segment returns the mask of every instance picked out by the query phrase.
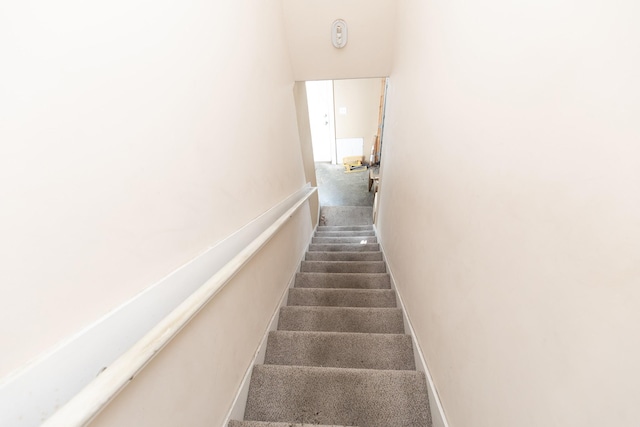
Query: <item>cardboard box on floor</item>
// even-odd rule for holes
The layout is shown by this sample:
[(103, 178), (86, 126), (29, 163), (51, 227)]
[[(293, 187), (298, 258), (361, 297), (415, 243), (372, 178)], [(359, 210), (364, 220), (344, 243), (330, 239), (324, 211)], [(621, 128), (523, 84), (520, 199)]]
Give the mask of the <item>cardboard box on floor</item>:
[(362, 161), (363, 157), (361, 156), (348, 156), (343, 158), (343, 164), (345, 168), (345, 173), (364, 170), (367, 168), (362, 165)]

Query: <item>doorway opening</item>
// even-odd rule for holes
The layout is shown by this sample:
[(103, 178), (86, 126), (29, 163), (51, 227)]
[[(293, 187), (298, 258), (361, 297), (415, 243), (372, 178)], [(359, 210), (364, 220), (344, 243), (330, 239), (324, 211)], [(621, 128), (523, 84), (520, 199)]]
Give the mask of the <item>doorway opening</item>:
[(384, 117), (388, 79), (383, 78), (310, 81), (305, 82), (311, 137), (320, 205), (325, 218), (331, 207), (346, 206), (367, 208), (370, 213), (375, 203), (380, 180), (379, 168), (381, 160), (384, 125)]
[(387, 83), (387, 78), (309, 81), (305, 82), (314, 158), (314, 162), (327, 162), (342, 165), (345, 157), (362, 157), (361, 163), (366, 166), (378, 166), (381, 160)]

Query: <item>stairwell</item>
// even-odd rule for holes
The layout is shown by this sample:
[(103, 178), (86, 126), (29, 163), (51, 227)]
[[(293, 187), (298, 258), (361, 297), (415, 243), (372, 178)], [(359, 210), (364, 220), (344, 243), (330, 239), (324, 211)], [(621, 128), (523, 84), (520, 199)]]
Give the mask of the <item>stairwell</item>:
[(395, 291), (391, 289), (389, 276), (372, 226), (319, 226), (288, 295), (287, 306), (280, 308), (277, 330), (269, 333), (264, 364), (254, 367), (243, 421), (230, 421), (229, 427), (275, 427), (313, 425), (376, 427), (401, 426), (430, 427), (431, 423), (425, 375), (416, 371), (411, 337), (405, 333), (402, 311), (397, 306)]

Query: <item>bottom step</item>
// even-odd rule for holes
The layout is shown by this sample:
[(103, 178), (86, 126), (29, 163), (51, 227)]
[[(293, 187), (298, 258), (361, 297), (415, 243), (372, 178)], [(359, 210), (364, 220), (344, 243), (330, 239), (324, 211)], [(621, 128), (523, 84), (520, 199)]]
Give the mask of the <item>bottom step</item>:
[(289, 366), (257, 365), (253, 369), (245, 415), (247, 420), (320, 424), (334, 424), (350, 426), (385, 427), (431, 427), (426, 380), (423, 373), (415, 371), (399, 371)]
[(272, 422), (250, 421), (230, 421), (227, 427), (346, 427), (342, 426), (332, 425), (334, 426), (326, 425), (308, 424), (304, 424), (294, 423), (296, 424), (288, 423)]

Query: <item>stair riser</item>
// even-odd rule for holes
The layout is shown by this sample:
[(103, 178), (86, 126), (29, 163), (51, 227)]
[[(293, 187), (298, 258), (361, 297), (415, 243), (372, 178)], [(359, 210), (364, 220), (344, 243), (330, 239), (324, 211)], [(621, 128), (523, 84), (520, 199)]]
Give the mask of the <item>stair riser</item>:
[(307, 366), (370, 369), (405, 370), (415, 370), (413, 350), (410, 335), (380, 334), (342, 333), (274, 331), (269, 334), (268, 342), (264, 364)]
[(376, 262), (338, 262), (316, 261), (303, 261), (301, 267), (302, 272), (338, 273), (385, 273), (386, 271), (385, 263), (380, 261)]
[(394, 290), (382, 290), (378, 289), (370, 290), (338, 289), (293, 288), (289, 290), (287, 306), (320, 306), (343, 307), (369, 307), (392, 308), (398, 307)]
[(305, 260), (310, 261), (382, 261), (383, 257), (382, 252), (368, 252), (307, 252), (305, 256)]
[(360, 236), (356, 237), (312, 237), (312, 243), (323, 244), (329, 243), (358, 244), (377, 243), (377, 237), (369, 236)]
[(309, 251), (334, 252), (344, 251), (351, 252), (380, 251), (380, 247), (378, 243), (360, 244), (316, 244), (312, 243), (309, 247)]
[(404, 334), (404, 327), (401, 310), (392, 308), (339, 308), (317, 307), (282, 307), (280, 313), (277, 330), (292, 331), (347, 332)]
[(309, 273), (303, 272), (296, 274), (295, 283), (295, 287), (308, 288), (337, 288), (368, 289), (391, 289), (389, 274), (375, 273), (347, 274), (337, 273)]
[(318, 368), (310, 367), (258, 365), (253, 370), (245, 416), (246, 420), (302, 422), (312, 424), (338, 424), (354, 426), (379, 427), (425, 427), (431, 425), (426, 380), (423, 373), (412, 371), (384, 371), (357, 369)]

